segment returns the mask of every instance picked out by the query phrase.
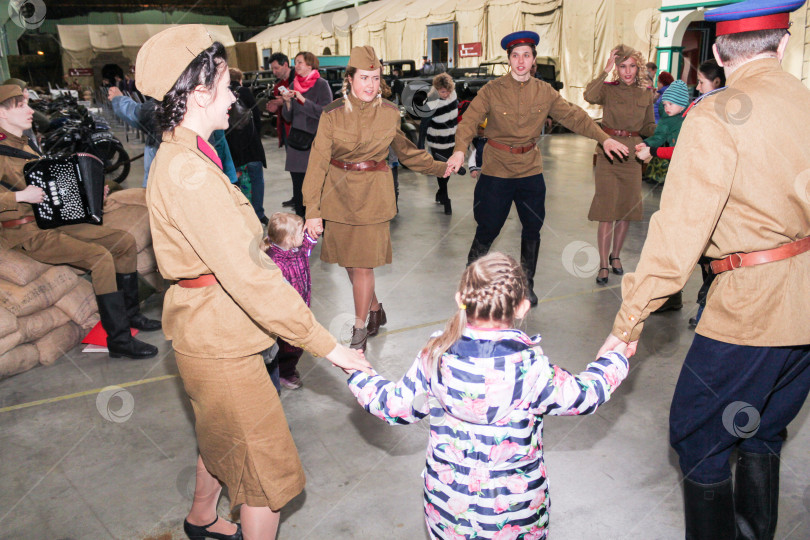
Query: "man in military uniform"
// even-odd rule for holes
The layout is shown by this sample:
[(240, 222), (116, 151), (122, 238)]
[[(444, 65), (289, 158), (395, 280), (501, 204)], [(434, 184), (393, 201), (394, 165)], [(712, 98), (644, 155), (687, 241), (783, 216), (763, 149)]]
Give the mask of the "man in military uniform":
[[(801, 409), (810, 388), (810, 327), (806, 321), (810, 286), (810, 140), (810, 90), (779, 66), (788, 42), (789, 13), (803, 5), (804, 1), (747, 1), (707, 11), (705, 20), (718, 22), (714, 55), (727, 74), (727, 88), (702, 100), (686, 117), (667, 177), (659, 211), (652, 218), (637, 271), (623, 278), (623, 303), (602, 351), (629, 341), (628, 356), (634, 352), (645, 319), (673, 293), (680, 291), (703, 253), (714, 260), (711, 268), (717, 276), (707, 296), (707, 303), (675, 389), (670, 414), (670, 442), (678, 454), (684, 478), (684, 502), (687, 539), (773, 538), (776, 531), (780, 453), (788, 425)], [(737, 449), (735, 484), (733, 488), (729, 457)]]
[(41, 203), (44, 199), (42, 188), (26, 185), (23, 174), (23, 167), (26, 161), (39, 155), (34, 143), (22, 134), (31, 127), (33, 112), (18, 85), (2, 85), (0, 89), (0, 198), (0, 244), (7, 249), (15, 249), (40, 262), (51, 264), (68, 264), (91, 272), (102, 324), (107, 336), (110, 357), (147, 358), (157, 355), (157, 348), (131, 337), (130, 327), (146, 331), (161, 329), (161, 322), (148, 319), (140, 313), (136, 267), (137, 252), (134, 239), (129, 233), (106, 227), (88, 224), (73, 225), (44, 230), (38, 229), (31, 204)]

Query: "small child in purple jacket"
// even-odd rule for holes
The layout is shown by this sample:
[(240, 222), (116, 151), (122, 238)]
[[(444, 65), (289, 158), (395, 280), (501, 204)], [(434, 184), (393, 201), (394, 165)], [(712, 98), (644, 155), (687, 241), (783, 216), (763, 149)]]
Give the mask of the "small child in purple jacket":
[[(267, 231), (269, 245), (266, 252), (279, 268), (285, 278), (297, 291), (309, 307), (311, 299), (311, 278), (309, 258), (312, 249), (317, 242), (304, 232), (304, 219), (292, 213), (276, 212), (270, 218)], [(295, 347), (281, 339), (278, 339), (279, 350), (276, 359), (278, 363), (280, 383), (286, 389), (298, 389), (303, 385), (296, 367), (303, 352), (301, 348)]]

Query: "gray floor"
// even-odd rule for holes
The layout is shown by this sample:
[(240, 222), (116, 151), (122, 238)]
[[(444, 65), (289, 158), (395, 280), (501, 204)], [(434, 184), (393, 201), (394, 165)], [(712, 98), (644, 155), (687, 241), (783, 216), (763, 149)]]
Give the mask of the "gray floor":
[[(0, 382), (0, 538), (29, 539), (184, 538), (181, 523), (190, 503), (196, 451), (191, 410), (183, 393), (170, 345), (159, 334), (146, 338), (161, 348), (158, 360), (130, 362), (72, 350), (52, 366), (38, 368)], [(683, 537), (681, 491), (676, 459), (667, 445), (669, 404), (680, 367), (693, 335), (687, 327), (700, 277), (697, 271), (686, 286), (684, 310), (653, 317), (647, 325), (629, 377), (609, 403), (589, 417), (547, 419), (544, 444), (551, 485), (551, 537), (558, 539), (674, 539)], [(362, 411), (346, 389), (341, 372), (306, 354), (301, 363), (305, 386), (301, 391), (283, 391), (282, 400), (308, 476), (307, 490), (283, 510), (279, 539), (426, 539), (422, 517), (421, 478), (428, 426), (389, 427)], [(594, 285), (596, 226), (585, 219), (593, 192), (591, 161), (593, 143), (575, 135), (554, 135), (541, 141), (548, 187), (547, 210), (536, 289), (542, 301), (525, 322), (526, 331), (544, 334), (544, 349), (552, 361), (574, 371), (584, 368), (608, 333), (620, 301), (619, 280), (613, 275), (607, 288)], [(475, 228), (471, 213), (473, 184), (468, 177), (454, 177), (449, 185), (455, 213), (449, 218), (434, 203), (435, 179), (405, 171), (401, 176), (400, 214), (393, 222), (394, 263), (377, 271), (377, 290), (390, 319), (385, 332), (370, 341), (368, 356), (381, 373), (393, 379), (402, 375), (425, 340), (455, 309), (453, 296)], [(810, 539), (809, 406), (790, 427), (790, 439), (783, 450), (778, 538)], [(351, 318), (352, 302), (348, 279), (342, 269), (319, 262), (317, 247), (313, 256), (313, 310), (322, 323), (343, 336)], [(267, 138), (268, 157), (266, 209), (275, 212), (291, 193), (289, 177), (283, 170), (283, 153)], [(646, 222), (633, 224), (623, 256), (625, 268), (635, 267), (646, 230)], [(520, 228), (514, 211), (494, 248), (518, 256)], [(645, 188), (645, 216), (657, 209), (659, 194)], [(145, 306), (148, 315), (160, 315), (160, 298), (152, 297)], [(127, 185), (139, 187), (142, 169), (135, 166)], [(223, 496), (220, 513), (226, 514), (229, 503)]]

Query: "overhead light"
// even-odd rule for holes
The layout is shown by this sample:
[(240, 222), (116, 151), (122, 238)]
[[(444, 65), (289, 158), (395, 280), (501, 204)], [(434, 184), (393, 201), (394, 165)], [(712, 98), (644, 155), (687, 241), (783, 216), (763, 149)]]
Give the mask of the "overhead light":
[(44, 51), (38, 50), (37, 53), (37, 55), (45, 55)]

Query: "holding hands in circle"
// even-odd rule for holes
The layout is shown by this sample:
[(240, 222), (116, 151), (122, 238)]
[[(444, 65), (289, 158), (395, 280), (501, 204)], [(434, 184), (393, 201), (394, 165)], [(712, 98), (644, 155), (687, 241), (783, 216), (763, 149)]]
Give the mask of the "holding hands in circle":
[(322, 235), (324, 230), (323, 225), (323, 220), (319, 218), (306, 219), (304, 227), (305, 231), (309, 234), (309, 236), (316, 240)]

